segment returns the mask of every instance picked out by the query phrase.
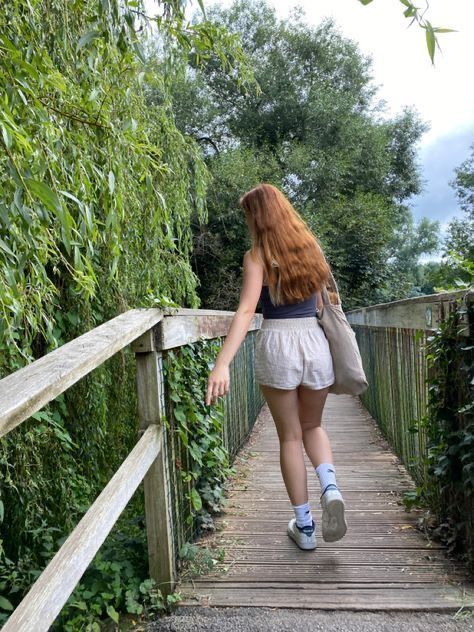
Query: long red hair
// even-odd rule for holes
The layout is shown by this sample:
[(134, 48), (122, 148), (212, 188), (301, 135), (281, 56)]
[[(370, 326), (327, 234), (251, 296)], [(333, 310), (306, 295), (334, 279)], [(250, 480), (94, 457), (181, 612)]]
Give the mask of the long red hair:
[(270, 297), (274, 305), (293, 303), (303, 300), (321, 289), (329, 277), (330, 269), (319, 242), (306, 223), (279, 189), (267, 183), (262, 183), (244, 194), (239, 202), (245, 213), (248, 226), (252, 235), (251, 255), (262, 260), (268, 281)]

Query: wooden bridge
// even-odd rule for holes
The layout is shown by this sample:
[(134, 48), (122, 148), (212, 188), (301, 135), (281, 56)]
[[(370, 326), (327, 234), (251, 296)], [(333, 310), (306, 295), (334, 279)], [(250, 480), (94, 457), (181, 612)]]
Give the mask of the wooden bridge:
[[(254, 431), (236, 459), (240, 474), (233, 483), (226, 514), (220, 520), (221, 529), (207, 544), (225, 548), (225, 558), (211, 576), (180, 583), (187, 603), (207, 603), (213, 605), (260, 605), (314, 608), (457, 610), (474, 604), (467, 576), (449, 560), (441, 546), (430, 542), (417, 530), (417, 512), (406, 513), (400, 503), (400, 493), (414, 485), (405, 467), (416, 477), (423, 477), (426, 436), (409, 432), (409, 426), (425, 412), (427, 392), (424, 347), (427, 335), (441, 323), (463, 291), (422, 297), (358, 310), (347, 315), (357, 335), (370, 386), (363, 398), (329, 395), (323, 419), (332, 440), (339, 483), (346, 498), (349, 532), (341, 542), (325, 544), (320, 537), (317, 551), (302, 552), (286, 537), (286, 521), (291, 515), (278, 464), (276, 432), (266, 407), (261, 411), (263, 400), (252, 375), (255, 334), (262, 320), (257, 314), (231, 367), (231, 391), (226, 399), (223, 444), (233, 457), (246, 440), (258, 415)], [(203, 338), (221, 338), (227, 334), (233, 313), (202, 310), (145, 309), (128, 311), (0, 381), (0, 436), (5, 435), (120, 350), (131, 344), (136, 356), (139, 424), (137, 444), (3, 627), (4, 632), (47, 632), (142, 479), (144, 486), (150, 574), (165, 592), (171, 592), (179, 578), (179, 549), (189, 535), (182, 530), (186, 509), (182, 502), (183, 492), (176, 466), (180, 444), (172, 425), (169, 431), (161, 421), (170, 407), (161, 361), (166, 353)], [(310, 493), (316, 518), (320, 524), (316, 476), (309, 471)], [(263, 503), (264, 518), (256, 518), (256, 503)], [(396, 452), (396, 457), (380, 434), (379, 426)], [(463, 335), (472, 335), (467, 324)], [(464, 300), (472, 303), (472, 291)]]
[[(268, 407), (264, 407), (246, 446), (238, 455), (238, 475), (231, 485), (228, 508), (217, 522), (217, 533), (200, 541), (211, 550), (224, 549), (226, 555), (213, 572), (182, 581), (178, 586), (185, 605), (228, 606), (259, 606), (335, 610), (458, 610), (461, 606), (474, 605), (474, 593), (469, 594), (468, 577), (449, 560), (442, 546), (430, 541), (418, 529), (419, 511), (406, 512), (401, 501), (401, 493), (414, 487), (413, 481), (383, 438), (374, 421), (356, 398), (348, 395), (329, 395), (323, 414), (323, 422), (332, 442), (339, 485), (345, 498), (348, 533), (339, 542), (327, 543), (319, 537), (316, 551), (302, 551), (286, 535), (287, 522), (293, 515), (280, 472), (278, 439)], [(310, 503), (317, 526), (321, 524), (320, 488), (310, 462), (307, 458)]]

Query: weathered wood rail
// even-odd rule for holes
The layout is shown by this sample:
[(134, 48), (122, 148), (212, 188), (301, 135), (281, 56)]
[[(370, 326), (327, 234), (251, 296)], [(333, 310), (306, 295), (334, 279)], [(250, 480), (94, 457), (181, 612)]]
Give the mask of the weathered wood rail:
[[(132, 451), (39, 577), (4, 626), (5, 632), (47, 632), (135, 491), (143, 479), (150, 574), (165, 594), (171, 592), (175, 583), (175, 555), (169, 505), (169, 480), (161, 414), (163, 393), (160, 377), (161, 352), (204, 338), (216, 338), (226, 335), (234, 312), (181, 309), (143, 309), (128, 311), (57, 349), (0, 381), (0, 437), (5, 435), (116, 353), (131, 343), (136, 356), (138, 403), (141, 436)], [(256, 314), (248, 331), (259, 329), (261, 316)]]
[(426, 357), (427, 340), (462, 299), (465, 310), (461, 322), (459, 336), (467, 340), (473, 336), (473, 325), (469, 323), (467, 307), (474, 301), (474, 291), (461, 290), (453, 292), (445, 292), (370, 306), (348, 312), (347, 317), (355, 332), (369, 384), (368, 390), (359, 397), (378, 423), (393, 447), (416, 480), (426, 476), (424, 461), (421, 457), (426, 453), (426, 437), (422, 427), (417, 434), (411, 431), (412, 427), (426, 412), (428, 397), (428, 371)]
[[(466, 290), (447, 291), (435, 294), (421, 296), (368, 306), (346, 312), (347, 319), (353, 325), (371, 327), (378, 327), (430, 331), (435, 330), (453, 308), (453, 302), (460, 299), (464, 299), (465, 303), (474, 301), (474, 289)], [(463, 318), (466, 328), (460, 335), (469, 336), (467, 313)]]

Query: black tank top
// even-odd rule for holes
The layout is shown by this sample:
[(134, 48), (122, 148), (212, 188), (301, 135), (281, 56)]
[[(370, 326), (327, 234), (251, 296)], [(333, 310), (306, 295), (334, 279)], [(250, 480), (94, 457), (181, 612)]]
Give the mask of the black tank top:
[(263, 285), (260, 296), (259, 302), (262, 308), (262, 314), (264, 319), (300, 318), (307, 317), (316, 316), (317, 309), (316, 306), (316, 293), (300, 302), (275, 306), (272, 303), (270, 297), (268, 285)]

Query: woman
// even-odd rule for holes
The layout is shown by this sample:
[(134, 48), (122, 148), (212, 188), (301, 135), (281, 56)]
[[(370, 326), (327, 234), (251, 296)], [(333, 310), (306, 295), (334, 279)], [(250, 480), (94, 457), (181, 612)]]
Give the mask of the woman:
[(347, 529), (344, 513), (344, 501), (337, 486), (330, 440), (321, 425), (322, 413), (329, 387), (334, 381), (333, 365), (327, 339), (316, 315), (323, 307), (320, 291), (329, 276), (329, 267), (318, 241), (284, 195), (273, 185), (261, 184), (245, 194), (240, 200), (252, 239), (252, 247), (243, 257), (243, 283), (239, 305), (208, 381), (206, 404), (210, 403), (229, 391), (229, 365), (246, 335), (260, 298), (263, 309), (263, 323), (256, 336), (255, 375), (275, 423), (280, 444), (280, 466), (287, 492), (295, 513), (288, 525), (288, 534), (301, 549), (316, 549), (316, 529), (308, 501), (307, 476), (302, 445), (312, 463), (321, 484), (322, 534), (324, 540), (333, 542), (343, 537)]

